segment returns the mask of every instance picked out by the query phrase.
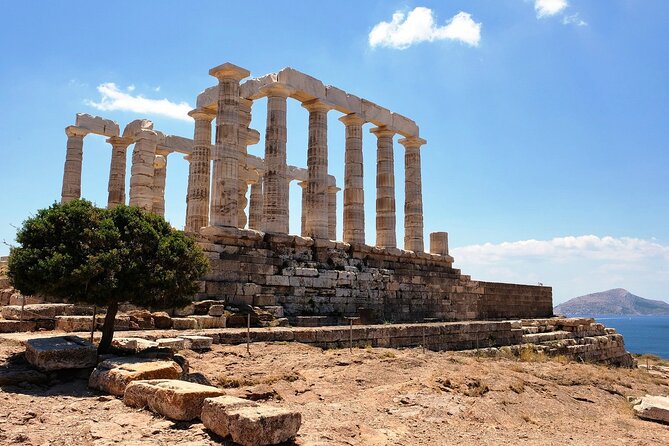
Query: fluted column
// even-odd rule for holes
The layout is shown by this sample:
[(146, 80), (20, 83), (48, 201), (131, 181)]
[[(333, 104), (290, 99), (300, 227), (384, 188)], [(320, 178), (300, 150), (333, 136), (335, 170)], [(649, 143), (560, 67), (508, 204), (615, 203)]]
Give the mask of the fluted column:
[(377, 189), (376, 200), (376, 246), (390, 248), (396, 247), (396, 215), (394, 170), (393, 139), (394, 132), (384, 126), (371, 129), (370, 132), (374, 133), (377, 137), (377, 166), (376, 185)]
[(155, 156), (154, 167), (153, 190), (153, 203), (152, 212), (164, 217), (165, 211), (165, 186), (166, 180), (167, 158), (167, 153), (163, 154), (158, 154)]
[(404, 217), (404, 249), (409, 251), (420, 252), (424, 252), (423, 219), (422, 188), (420, 147), (427, 142), (423, 139), (418, 137), (411, 137), (398, 140), (405, 148), (405, 194)]
[(250, 190), (249, 217), (249, 229), (262, 230), (263, 226), (263, 178), (261, 175), (257, 182), (251, 184)]
[(81, 182), (83, 151), (83, 139), (89, 133), (85, 129), (74, 126), (68, 126), (65, 130), (68, 138), (66, 149), (66, 158), (64, 168), (61, 198), (61, 202), (64, 203), (81, 197)]
[(248, 203), (247, 195), (251, 182), (248, 177), (250, 173), (247, 164), (248, 145), (256, 144), (259, 140), (259, 136), (258, 132), (249, 128), (251, 120), (251, 110), (253, 101), (251, 100), (240, 98), (239, 129), (239, 150), (240, 154), (239, 167), (240, 176), (239, 181), (239, 201), (238, 224), (240, 228), (245, 228), (248, 220), (246, 210)]
[(149, 211), (153, 211), (153, 200), (154, 164), (156, 152), (157, 138), (157, 133), (151, 130), (143, 129), (135, 135), (135, 145), (133, 150), (132, 161), (130, 185), (130, 193), (129, 206), (137, 206)]
[(301, 228), (300, 233), (302, 237), (307, 237), (307, 216), (308, 208), (307, 197), (308, 193), (307, 191), (308, 181), (302, 181), (297, 183), (301, 188)]
[(343, 242), (365, 244), (365, 228), (363, 174), (362, 127), (365, 121), (358, 114), (350, 114), (339, 118), (345, 125), (345, 159), (343, 209)]
[(307, 164), (308, 174), (307, 197), (307, 216), (306, 220), (307, 236), (314, 238), (320, 238), (324, 239), (328, 237), (328, 196), (327, 191), (328, 183), (327, 113), (330, 107), (318, 100), (312, 100), (302, 104), (309, 112), (309, 131)]
[(216, 119), (216, 139), (213, 157), (213, 170), (212, 195), (210, 213), (210, 225), (238, 227), (239, 191), (239, 160), (240, 156), (239, 147), (239, 81), (250, 75), (249, 70), (227, 63), (209, 70), (209, 74), (216, 77), (219, 81), (218, 90), (218, 107)]
[(210, 171), (211, 151), (211, 123), (215, 115), (210, 111), (203, 109), (196, 109), (188, 113), (195, 120), (194, 145), (190, 157), (188, 183), (185, 232), (197, 232), (203, 227), (209, 224)]
[(112, 145), (112, 152), (108, 185), (108, 202), (107, 207), (110, 209), (119, 205), (124, 205), (126, 196), (125, 191), (126, 161), (126, 151), (131, 141), (127, 139), (119, 137), (111, 137), (106, 141)]
[(289, 91), (279, 85), (274, 85), (268, 90), (267, 101), (267, 112), (265, 146), (265, 171), (263, 185), (264, 209), (264, 230), (268, 232), (287, 233), (289, 229), (288, 198), (289, 193), (287, 177), (286, 144), (287, 140), (286, 119), (286, 104)]
[(341, 189), (335, 186), (329, 186), (328, 189), (328, 239), (333, 240), (337, 239), (337, 198), (337, 193)]

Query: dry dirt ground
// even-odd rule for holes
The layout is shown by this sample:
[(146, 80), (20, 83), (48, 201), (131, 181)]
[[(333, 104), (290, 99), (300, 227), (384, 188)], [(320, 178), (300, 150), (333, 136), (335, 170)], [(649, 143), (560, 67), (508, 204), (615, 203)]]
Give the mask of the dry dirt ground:
[[(295, 445), (669, 445), (669, 426), (635, 419), (626, 397), (647, 394), (669, 394), (669, 379), (640, 370), (614, 369), (600, 366), (544, 360), (539, 357), (527, 362), (498, 358), (478, 358), (459, 353), (383, 349), (323, 350), (298, 344), (251, 344), (251, 356), (247, 355), (245, 346), (218, 346), (206, 353), (187, 352), (192, 372), (201, 372), (200, 379), (228, 389), (231, 394), (267, 399), (267, 403), (296, 409), (302, 413), (303, 424)], [(127, 408), (120, 400), (87, 389), (85, 378), (53, 380), (48, 386), (3, 387), (0, 391), (0, 444), (47, 445), (204, 445), (221, 444), (221, 438), (212, 438), (201, 423), (175, 423), (146, 411)], [(0, 367), (14, 353), (22, 350), (15, 345), (0, 344)]]

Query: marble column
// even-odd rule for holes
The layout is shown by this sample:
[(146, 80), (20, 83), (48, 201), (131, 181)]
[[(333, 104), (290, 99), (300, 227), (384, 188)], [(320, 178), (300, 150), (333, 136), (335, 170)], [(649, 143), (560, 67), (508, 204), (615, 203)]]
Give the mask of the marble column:
[(265, 170), (263, 182), (264, 212), (264, 228), (265, 232), (288, 233), (289, 228), (288, 197), (289, 193), (287, 175), (286, 146), (287, 139), (286, 120), (286, 104), (289, 91), (278, 84), (269, 88), (267, 96), (267, 112), (265, 146)]
[(377, 165), (376, 186), (377, 190), (376, 197), (376, 246), (388, 248), (396, 248), (396, 215), (395, 192), (394, 169), (393, 140), (394, 132), (384, 126), (370, 129), (370, 132), (377, 136)]
[(307, 196), (308, 194), (307, 189), (308, 181), (302, 181), (297, 183), (301, 188), (301, 228), (300, 233), (302, 237), (307, 237), (307, 215), (308, 209)]
[(424, 139), (417, 137), (411, 137), (398, 140), (405, 148), (405, 193), (404, 216), (404, 249), (409, 251), (420, 252), (424, 252), (423, 219), (422, 188), (420, 147), (426, 143)]
[(219, 79), (218, 92), (218, 106), (216, 118), (216, 139), (213, 157), (213, 169), (212, 192), (210, 212), (210, 225), (238, 227), (239, 189), (239, 103), (240, 99), (239, 82), (251, 73), (247, 70), (229, 63), (210, 69), (209, 74)]
[(251, 110), (253, 101), (251, 100), (240, 98), (239, 129), (239, 150), (240, 154), (239, 165), (240, 178), (239, 179), (239, 197), (238, 224), (240, 228), (246, 227), (248, 221), (246, 210), (248, 204), (247, 195), (251, 182), (248, 177), (249, 173), (247, 162), (248, 146), (258, 143), (259, 135), (256, 131), (249, 128), (251, 120)]
[(251, 184), (250, 190), (249, 217), (249, 229), (262, 230), (263, 226), (263, 183), (262, 176), (260, 176), (257, 182)]
[(135, 134), (135, 143), (132, 156), (132, 161), (130, 185), (130, 193), (129, 206), (137, 206), (149, 211), (153, 211), (153, 186), (155, 169), (154, 168), (157, 140), (157, 133), (151, 130), (144, 129)]
[(168, 153), (162, 153), (155, 156), (154, 167), (153, 190), (153, 203), (152, 212), (163, 217), (165, 213), (165, 186), (166, 180), (167, 158)]
[(83, 151), (83, 139), (89, 132), (85, 129), (74, 126), (68, 126), (65, 130), (67, 136), (66, 157), (64, 169), (61, 198), (61, 204), (81, 197), (81, 182)]
[(210, 173), (211, 149), (211, 123), (215, 116), (213, 112), (203, 109), (195, 109), (188, 113), (195, 120), (194, 141), (193, 149), (190, 157), (188, 183), (185, 232), (199, 232), (200, 228), (207, 226), (209, 222)]
[(343, 242), (365, 244), (364, 191), (363, 186), (363, 162), (362, 139), (362, 126), (365, 121), (358, 115), (354, 113), (339, 118), (345, 125), (345, 158), (343, 210)]
[(328, 189), (328, 239), (333, 240), (337, 240), (337, 192), (340, 191), (340, 188), (333, 186), (329, 186)]
[(448, 240), (448, 232), (434, 232), (430, 234), (430, 253), (438, 255), (445, 256), (449, 255)]
[(120, 205), (125, 205), (126, 193), (125, 195), (126, 157), (127, 149), (131, 141), (127, 139), (119, 137), (111, 137), (106, 141), (112, 145), (112, 152), (108, 185), (108, 202), (107, 207), (110, 209)]
[(316, 99), (301, 104), (309, 111), (309, 130), (307, 164), (308, 175), (307, 196), (307, 216), (306, 220), (307, 236), (324, 239), (328, 237), (328, 158), (327, 135), (327, 113), (330, 107)]

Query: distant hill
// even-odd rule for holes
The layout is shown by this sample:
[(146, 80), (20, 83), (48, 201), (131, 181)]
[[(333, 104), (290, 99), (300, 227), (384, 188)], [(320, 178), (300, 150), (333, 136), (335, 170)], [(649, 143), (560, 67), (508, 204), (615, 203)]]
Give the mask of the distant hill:
[(669, 315), (669, 303), (663, 301), (646, 299), (632, 294), (626, 290), (618, 288), (577, 297), (559, 305), (554, 308), (555, 314), (562, 314), (568, 316), (578, 315), (582, 316), (587, 315)]

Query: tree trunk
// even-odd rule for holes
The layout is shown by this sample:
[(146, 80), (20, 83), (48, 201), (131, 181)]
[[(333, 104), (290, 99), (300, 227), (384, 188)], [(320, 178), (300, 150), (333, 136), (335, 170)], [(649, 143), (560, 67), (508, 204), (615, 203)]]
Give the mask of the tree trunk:
[(113, 302), (108, 306), (102, 329), (102, 335), (101, 340), (98, 347), (98, 354), (106, 353), (109, 349), (113, 338), (114, 330), (115, 319), (118, 309), (118, 302)]

